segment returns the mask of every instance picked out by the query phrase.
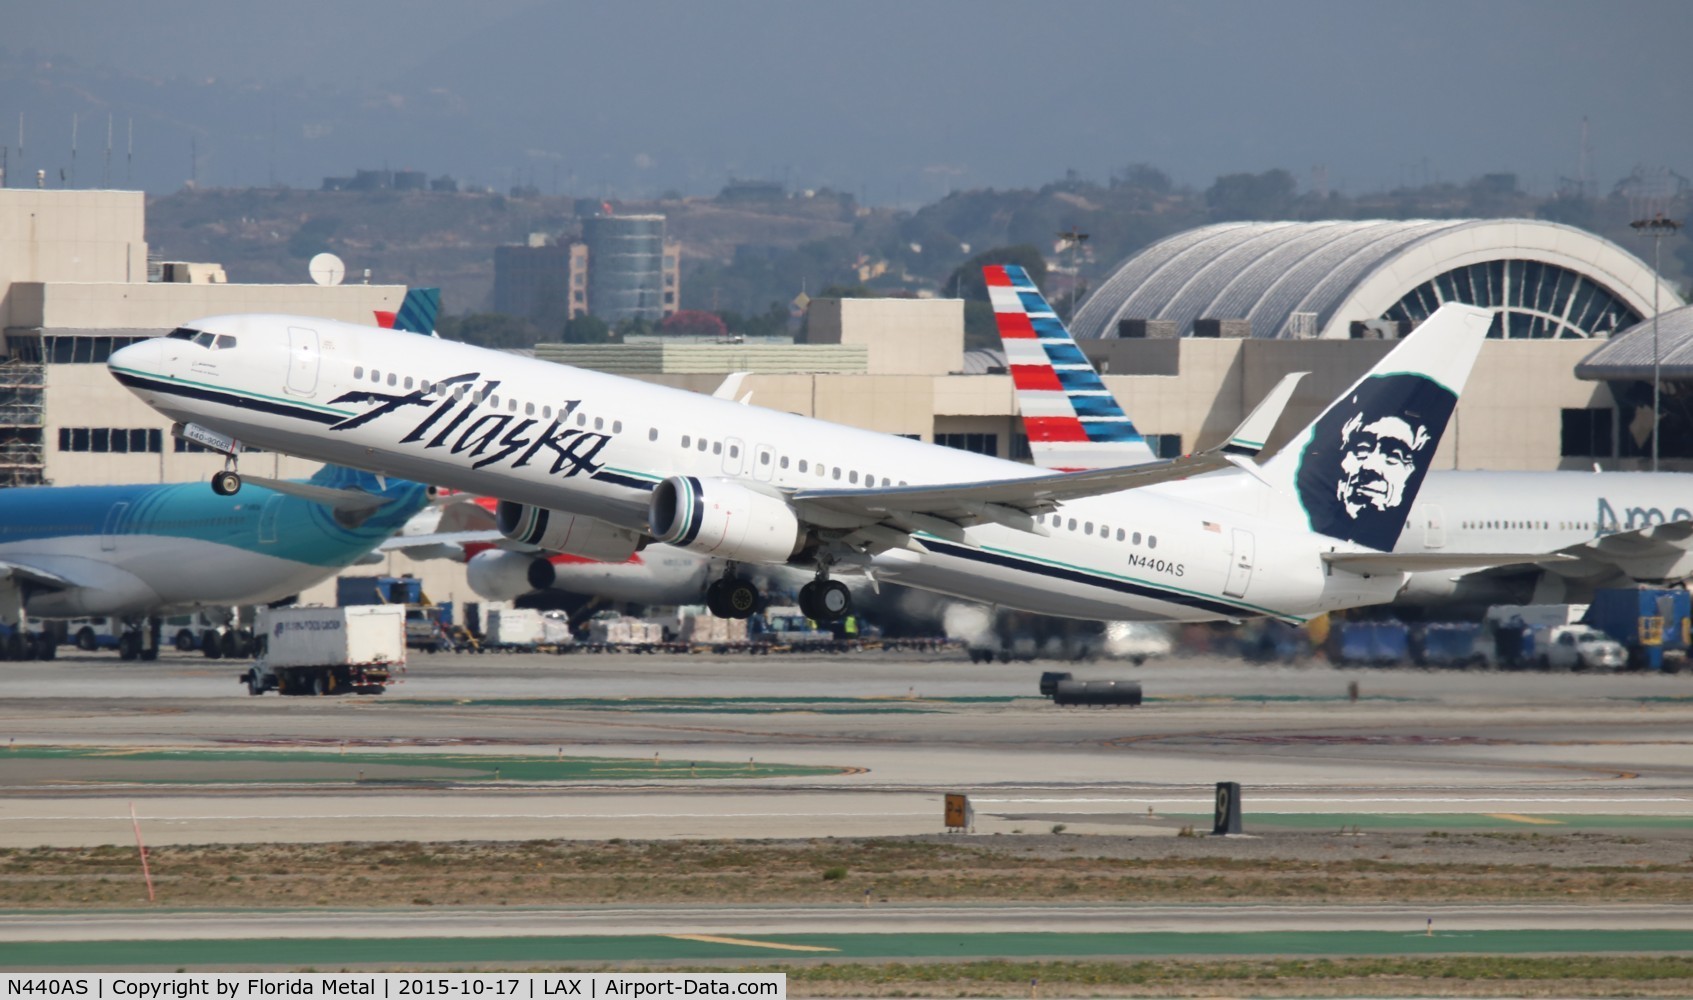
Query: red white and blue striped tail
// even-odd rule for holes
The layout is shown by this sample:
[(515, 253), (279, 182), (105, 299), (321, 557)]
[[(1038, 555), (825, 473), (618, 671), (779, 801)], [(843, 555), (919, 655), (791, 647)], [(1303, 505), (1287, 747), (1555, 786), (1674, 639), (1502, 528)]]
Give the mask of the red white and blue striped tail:
[(990, 265), (983, 270), (1035, 465), (1046, 469), (1073, 471), (1134, 465), (1155, 459), (1152, 451), (1024, 269), (1015, 265)]

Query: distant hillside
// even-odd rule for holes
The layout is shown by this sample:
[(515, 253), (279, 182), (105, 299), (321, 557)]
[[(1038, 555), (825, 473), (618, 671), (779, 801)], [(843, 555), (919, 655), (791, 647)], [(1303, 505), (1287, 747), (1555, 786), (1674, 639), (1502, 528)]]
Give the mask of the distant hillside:
[[(307, 261), (316, 253), (327, 250), (343, 257), (353, 282), (368, 268), (373, 282), (440, 286), (450, 313), (487, 309), (493, 282), (493, 248), (525, 242), (530, 233), (573, 234), (578, 228), (569, 197), (516, 198), (486, 193), (400, 192), (326, 192), (279, 189), (188, 190), (147, 200), (147, 239), (152, 251), (163, 258), (221, 262), (234, 282), (305, 282)], [(834, 200), (797, 198), (743, 205), (700, 199), (618, 204), (618, 212), (658, 212), (668, 216), (668, 232), (683, 243), (684, 269), (731, 263), (737, 245), (751, 245), (783, 253), (812, 241), (846, 238), (854, 231), (854, 210)]]

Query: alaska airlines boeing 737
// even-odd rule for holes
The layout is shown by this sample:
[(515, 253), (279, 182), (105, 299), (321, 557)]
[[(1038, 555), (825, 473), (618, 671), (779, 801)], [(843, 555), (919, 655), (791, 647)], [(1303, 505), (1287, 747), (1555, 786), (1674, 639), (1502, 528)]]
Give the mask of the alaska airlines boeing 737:
[[(650, 538), (739, 563), (814, 566), (817, 576), (801, 593), (802, 610), (815, 619), (837, 619), (850, 608), (850, 594), (829, 572), (837, 564), (865, 564), (877, 576), (936, 592), (1046, 614), (1076, 618), (1192, 621), (1271, 616), (1295, 622), (1325, 611), (1392, 600), (1406, 581), (1407, 566), (1390, 554), (1483, 340), (1490, 312), (1451, 304), (1438, 311), (1270, 461), (1261, 466), (1231, 453), (1264, 438), (1270, 416), (1256, 412), (1224, 445), (1175, 460), (1076, 473), (1049, 473), (1020, 464), (452, 342), (321, 320), (273, 315), (216, 316), (113, 353), (108, 366), (120, 381), (203, 443), (220, 439), (232, 462), (238, 441), (497, 497), (501, 532), (549, 550), (621, 560)], [(713, 584), (710, 604), (738, 615), (751, 614), (759, 598), (755, 586), (736, 573)], [(1379, 453), (1391, 474), (1380, 480), (1356, 474), (1356, 455)], [(241, 488), (232, 467), (213, 480), (224, 493)]]
[[(1459, 553), (1484, 554), (1483, 568), (1458, 573), (1449, 568), (1412, 573), (1396, 604), (1474, 609), (1501, 603), (1558, 603), (1589, 600), (1597, 587), (1682, 581), (1693, 573), (1693, 474), (1673, 473), (1557, 471), (1511, 472), (1432, 470), (1410, 509), (1409, 521), (1392, 546), (1394, 553), (1441, 559)], [(1144, 439), (1022, 267), (994, 267), (989, 290), (1035, 465), (1069, 471), (1138, 464), (1154, 458)], [(1385, 451), (1361, 447), (1368, 438), (1357, 436), (1354, 477), (1375, 485), (1371, 504), (1390, 501), (1392, 468)]]

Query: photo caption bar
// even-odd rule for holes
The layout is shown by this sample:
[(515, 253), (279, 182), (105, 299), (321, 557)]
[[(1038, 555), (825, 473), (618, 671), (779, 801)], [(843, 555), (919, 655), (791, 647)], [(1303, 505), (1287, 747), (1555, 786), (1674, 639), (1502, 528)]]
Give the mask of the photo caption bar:
[(43, 1000), (47, 998), (85, 998), (91, 1000), (261, 1000), (299, 996), (368, 997), (395, 1000), (411, 998), (513, 998), (520, 1000), (567, 998), (631, 1000), (653, 997), (753, 997), (786, 1000), (787, 975), (695, 972), (635, 973), (469, 973), (433, 974), (353, 973), (175, 973), (44, 973), (7, 975), (2, 1000)]

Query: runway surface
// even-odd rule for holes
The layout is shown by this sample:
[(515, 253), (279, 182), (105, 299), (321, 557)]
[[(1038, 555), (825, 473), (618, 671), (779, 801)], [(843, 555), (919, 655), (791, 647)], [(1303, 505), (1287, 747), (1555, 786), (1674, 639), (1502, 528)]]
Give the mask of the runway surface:
[[(1149, 700), (1140, 709), (1058, 709), (1034, 693), (1040, 665), (1001, 665), (867, 653), (834, 657), (416, 656), (404, 680), (383, 697), (249, 698), (236, 683), (236, 665), (176, 655), (151, 665), (100, 658), (1, 665), (0, 737), (12, 746), (96, 748), (108, 756), (41, 762), (15, 754), (0, 770), (0, 846), (123, 844), (132, 841), (130, 801), (153, 844), (319, 840), (874, 836), (938, 832), (944, 792), (970, 793), (979, 833), (1009, 833), (1061, 821), (1077, 832), (1170, 832), (1156, 817), (1209, 815), (1215, 781), (1241, 781), (1248, 816), (1288, 822), (1380, 822), (1380, 817), (1505, 817), (1500, 824), (1693, 820), (1693, 677), (1358, 671), (1189, 661), (1075, 666), (1076, 674), (1141, 680)], [(520, 780), (511, 763), (495, 778), (498, 756), (538, 762), (579, 756), (651, 763), (620, 779)], [(233, 751), (321, 752), (314, 764), (242, 770), (214, 756)], [(430, 755), (490, 760), (482, 772), (440, 772)], [(138, 750), (172, 750), (182, 758), (167, 764), (123, 759)], [(387, 766), (415, 755), (412, 771), (378, 774), (373, 753)], [(1362, 689), (1357, 704), (1345, 697), (1351, 680)]]
[[(545, 656), (415, 657), (402, 682), (382, 697), (251, 698), (236, 684), (237, 665), (174, 655), (150, 665), (94, 657), (0, 668), (0, 847), (134, 845), (131, 806), (149, 845), (339, 841), (881, 837), (941, 833), (945, 792), (969, 794), (978, 835), (1068, 832), (1103, 837), (1172, 837), (1183, 825), (1208, 829), (1215, 782), (1240, 781), (1248, 830), (1625, 830), (1644, 838), (1685, 835), (1693, 822), (1693, 677), (1353, 671), (1184, 660), (1153, 664), (1005, 665), (869, 653), (829, 657)], [(1605, 951), (1693, 951), (1693, 907), (1673, 906), (991, 906), (761, 907), (623, 907), (361, 911), (0, 911), (0, 962), (258, 964), (590, 961), (614, 953), (626, 960), (924, 956)], [(1059, 709), (1035, 693), (1040, 670), (1140, 680), (1148, 697), (1140, 709)]]

